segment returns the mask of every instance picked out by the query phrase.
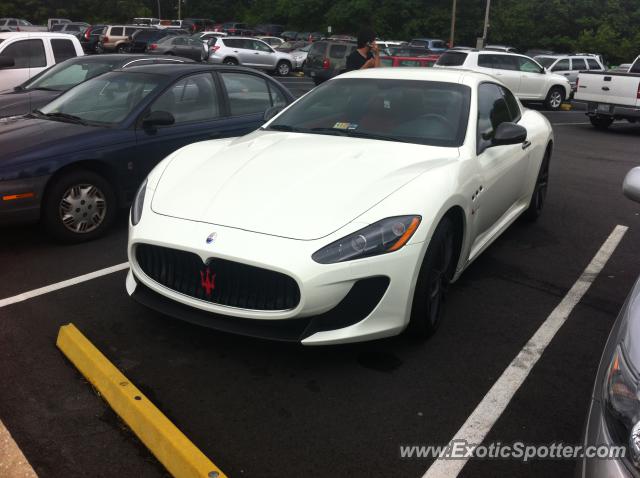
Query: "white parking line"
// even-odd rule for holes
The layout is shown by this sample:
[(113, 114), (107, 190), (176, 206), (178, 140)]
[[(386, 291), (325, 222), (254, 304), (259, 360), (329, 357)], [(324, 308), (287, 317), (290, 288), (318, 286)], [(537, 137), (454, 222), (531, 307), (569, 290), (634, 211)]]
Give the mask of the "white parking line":
[[(502, 374), (452, 439), (452, 440), (465, 440), (469, 444), (481, 444), (541, 356), (548, 345), (595, 280), (621, 241), (628, 228), (625, 226), (617, 225), (590, 263), (560, 303), (552, 312)], [(452, 478), (458, 475), (468, 460), (460, 458), (456, 460), (437, 458), (423, 476), (423, 478)]]
[(23, 301), (51, 292), (75, 285), (87, 281), (113, 273), (123, 270), (128, 269), (129, 265), (127, 262), (116, 265), (79, 276), (63, 281), (22, 293), (18, 295), (0, 300), (0, 308)]

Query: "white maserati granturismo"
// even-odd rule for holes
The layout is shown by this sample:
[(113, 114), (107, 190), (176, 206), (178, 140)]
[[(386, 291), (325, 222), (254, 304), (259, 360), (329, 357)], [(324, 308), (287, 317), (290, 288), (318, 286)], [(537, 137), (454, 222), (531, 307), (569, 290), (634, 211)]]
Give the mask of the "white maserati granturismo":
[[(244, 137), (196, 143), (176, 151), (157, 166), (141, 186), (132, 204), (128, 248), (130, 269), (126, 282), (127, 292), (139, 302), (162, 313), (219, 330), (310, 345), (329, 344), (376, 339), (407, 331), (426, 338), (437, 329), (443, 316), (443, 299), (449, 284), (521, 214), (535, 220), (541, 212), (547, 189), (553, 134), (550, 124), (540, 113), (524, 108), (506, 87), (490, 76), (474, 72), (430, 69), (380, 68), (343, 74), (318, 87), (281, 112), (267, 110), (264, 127)], [(256, 97), (239, 94), (230, 100), (239, 108), (250, 108)]]

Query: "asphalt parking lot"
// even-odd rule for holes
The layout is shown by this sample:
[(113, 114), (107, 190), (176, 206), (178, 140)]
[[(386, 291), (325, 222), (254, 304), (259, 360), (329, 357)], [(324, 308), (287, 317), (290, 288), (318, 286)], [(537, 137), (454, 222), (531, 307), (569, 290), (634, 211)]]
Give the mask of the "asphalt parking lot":
[[(372, 343), (314, 348), (256, 340), (220, 333), (164, 317), (133, 302), (124, 291), (125, 271), (116, 272), (0, 308), (0, 417), (39, 476), (163, 477), (166, 471), (122, 423), (54, 345), (59, 326), (72, 322), (130, 379), (220, 468), (232, 477), (311, 476), (422, 476), (433, 459), (400, 459), (399, 445), (447, 444), (508, 365), (570, 289), (617, 224), (630, 227), (622, 241), (488, 435), (487, 440), (544, 444), (551, 442), (579, 443), (601, 350), (618, 311), (640, 272), (640, 206), (622, 197), (621, 185), (627, 171), (640, 163), (637, 154), (640, 126), (621, 123), (604, 132), (594, 130), (580, 111), (545, 113), (554, 126), (556, 141), (548, 200), (543, 216), (535, 225), (519, 220), (466, 271), (448, 295), (445, 323), (436, 335), (423, 344), (402, 336)], [(127, 215), (122, 213), (117, 229), (99, 241), (73, 246), (55, 245), (35, 226), (0, 229), (0, 300), (126, 261)], [(525, 476), (571, 476), (575, 462), (546, 460), (529, 463), (503, 460), (469, 462), (460, 474), (466, 477)], [(283, 81), (298, 96), (314, 85), (306, 79), (290, 78)]]

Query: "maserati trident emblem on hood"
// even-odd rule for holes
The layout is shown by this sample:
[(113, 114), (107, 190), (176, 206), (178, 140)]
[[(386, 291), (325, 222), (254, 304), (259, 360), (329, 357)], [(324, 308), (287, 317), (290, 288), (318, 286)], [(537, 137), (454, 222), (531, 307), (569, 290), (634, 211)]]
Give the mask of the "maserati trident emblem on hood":
[(209, 244), (213, 243), (217, 238), (217, 234), (216, 232), (212, 232), (206, 239), (206, 243)]

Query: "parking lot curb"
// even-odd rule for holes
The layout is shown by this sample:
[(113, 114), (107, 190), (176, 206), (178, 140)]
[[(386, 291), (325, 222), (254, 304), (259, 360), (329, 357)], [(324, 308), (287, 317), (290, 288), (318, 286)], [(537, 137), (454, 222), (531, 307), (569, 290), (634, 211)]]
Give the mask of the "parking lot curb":
[(97, 390), (113, 409), (173, 476), (177, 478), (226, 478), (225, 474), (216, 466), (158, 409), (149, 400), (134, 384), (132, 384), (72, 323), (59, 328), (56, 345), (63, 353)]

